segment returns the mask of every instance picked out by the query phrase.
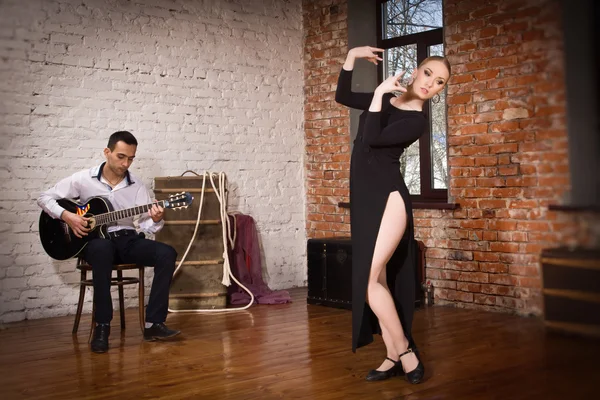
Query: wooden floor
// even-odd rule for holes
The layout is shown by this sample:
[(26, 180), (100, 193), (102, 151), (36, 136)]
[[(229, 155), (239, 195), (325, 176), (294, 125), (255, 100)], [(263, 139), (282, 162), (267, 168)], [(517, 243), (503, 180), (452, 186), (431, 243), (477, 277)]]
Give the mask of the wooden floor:
[(385, 355), (381, 339), (353, 354), (350, 350), (350, 312), (321, 306), (306, 305), (306, 289), (292, 290), (294, 303), (285, 305), (252, 307), (249, 311), (226, 315), (169, 315), (168, 325), (183, 331), (178, 340), (171, 342), (143, 342), (137, 323), (136, 310), (127, 310), (128, 327), (122, 335), (116, 317), (110, 341), (111, 349), (107, 354), (91, 354), (87, 340), (89, 317), (83, 319), (77, 339), (71, 336), (72, 316), (6, 324), (0, 332), (0, 398), (5, 399), (277, 399), (544, 399), (599, 399), (598, 381), (600, 377), (600, 342), (545, 333), (539, 320), (506, 315), (436, 306), (416, 311), (414, 333), (427, 370), (425, 383), (410, 386), (402, 377), (372, 384), (364, 380), (367, 371), (379, 365)]

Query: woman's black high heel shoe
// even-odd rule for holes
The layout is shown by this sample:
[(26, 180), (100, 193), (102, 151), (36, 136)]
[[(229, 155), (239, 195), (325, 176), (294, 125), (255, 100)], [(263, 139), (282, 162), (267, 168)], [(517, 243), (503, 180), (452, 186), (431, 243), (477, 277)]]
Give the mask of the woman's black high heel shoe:
[(394, 363), (394, 365), (389, 369), (385, 371), (371, 370), (366, 377), (366, 381), (380, 381), (388, 379), (395, 376), (404, 374), (401, 363), (390, 358), (386, 356), (386, 359)]
[[(418, 362), (418, 364), (416, 368), (409, 372), (405, 371), (405, 375), (408, 382), (412, 384), (417, 384), (421, 382), (424, 376), (425, 371), (424, 366), (421, 362), (417, 354), (415, 352)], [(409, 347), (404, 353), (400, 354), (398, 364), (401, 365), (400, 360), (401, 357), (408, 354), (413, 353), (413, 349)]]

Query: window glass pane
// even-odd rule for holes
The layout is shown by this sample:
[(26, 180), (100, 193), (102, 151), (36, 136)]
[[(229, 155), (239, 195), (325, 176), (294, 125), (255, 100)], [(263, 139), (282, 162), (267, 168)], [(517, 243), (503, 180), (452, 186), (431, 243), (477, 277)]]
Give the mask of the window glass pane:
[[(400, 71), (406, 71), (403, 80), (403, 84), (406, 85), (412, 71), (417, 68), (417, 44), (410, 45), (387, 49), (384, 55), (384, 73), (385, 77), (396, 74)], [(420, 194), (420, 170), (419, 145), (418, 141), (407, 148), (401, 157), (400, 162), (400, 168), (410, 193), (415, 195)]]
[(442, 0), (390, 0), (384, 3), (383, 12), (383, 38), (387, 39), (440, 28), (443, 26), (442, 9)]
[(410, 194), (417, 195), (421, 194), (420, 175), (420, 170), (419, 141), (417, 141), (406, 149), (400, 159), (400, 170)]
[[(432, 179), (432, 189), (447, 189), (448, 185), (447, 154), (447, 144), (446, 93), (446, 87), (445, 89), (431, 100), (431, 117), (430, 121), (431, 143)], [(443, 56), (444, 52), (443, 45), (429, 46), (429, 56), (436, 55)]]
[(384, 76), (387, 77), (391, 75), (394, 75), (401, 71), (406, 71), (403, 80), (406, 81), (412, 72), (417, 66), (417, 44), (412, 44), (410, 45), (387, 49), (384, 54)]

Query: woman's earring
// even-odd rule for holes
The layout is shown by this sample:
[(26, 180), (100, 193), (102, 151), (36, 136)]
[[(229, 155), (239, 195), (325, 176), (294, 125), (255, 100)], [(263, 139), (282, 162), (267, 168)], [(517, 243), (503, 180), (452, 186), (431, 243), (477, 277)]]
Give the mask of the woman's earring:
[(438, 104), (441, 100), (441, 95), (440, 97), (439, 93), (434, 96), (433, 95), (432, 101), (434, 104)]

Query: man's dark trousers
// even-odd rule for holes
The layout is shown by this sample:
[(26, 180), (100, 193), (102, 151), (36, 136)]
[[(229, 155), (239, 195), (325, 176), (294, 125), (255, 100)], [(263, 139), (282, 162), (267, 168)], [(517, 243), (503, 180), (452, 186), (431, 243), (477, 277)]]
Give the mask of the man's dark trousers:
[(146, 322), (157, 323), (165, 322), (167, 315), (169, 290), (175, 267), (177, 253), (170, 245), (147, 239), (131, 230), (127, 232), (118, 231), (116, 235), (110, 234), (111, 239), (93, 239), (84, 248), (83, 257), (92, 267), (95, 309), (95, 319), (97, 323), (109, 323), (112, 319), (113, 309), (110, 290), (110, 286), (113, 264), (128, 263), (146, 266), (154, 266), (154, 276), (148, 304), (146, 310)]

